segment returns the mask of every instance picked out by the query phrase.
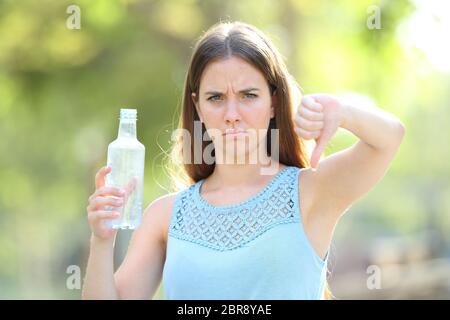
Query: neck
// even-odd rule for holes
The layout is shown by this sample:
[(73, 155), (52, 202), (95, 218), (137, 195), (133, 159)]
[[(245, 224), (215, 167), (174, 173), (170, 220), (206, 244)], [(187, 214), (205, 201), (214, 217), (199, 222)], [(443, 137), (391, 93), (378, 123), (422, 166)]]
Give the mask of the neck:
[(266, 161), (253, 164), (230, 164), (216, 163), (215, 168), (211, 176), (207, 178), (208, 182), (212, 189), (231, 188), (236, 188), (258, 184), (263, 184), (286, 166), (274, 160), (267, 156)]
[(136, 138), (136, 122), (134, 121), (121, 121), (119, 126), (118, 137), (121, 138)]

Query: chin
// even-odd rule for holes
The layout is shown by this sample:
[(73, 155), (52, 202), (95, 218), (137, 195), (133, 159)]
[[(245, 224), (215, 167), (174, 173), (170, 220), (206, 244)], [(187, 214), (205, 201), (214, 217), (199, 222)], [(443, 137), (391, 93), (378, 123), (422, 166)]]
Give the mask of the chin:
[[(237, 147), (233, 149), (233, 145), (232, 145), (228, 148), (224, 148), (224, 152), (227, 157), (226, 157), (224, 161), (227, 162), (232, 161), (233, 164), (239, 163), (240, 164), (254, 164), (255, 160), (260, 156), (256, 154), (253, 158), (249, 156), (256, 152), (257, 152), (257, 150), (256, 146), (250, 146), (250, 147), (247, 145), (241, 144), (236, 146)], [(252, 161), (252, 163), (249, 162)]]

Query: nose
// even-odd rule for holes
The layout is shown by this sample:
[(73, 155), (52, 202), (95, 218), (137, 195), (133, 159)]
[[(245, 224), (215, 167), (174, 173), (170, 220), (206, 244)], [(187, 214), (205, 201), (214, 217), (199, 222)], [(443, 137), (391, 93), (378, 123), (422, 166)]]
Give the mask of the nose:
[(239, 123), (241, 120), (241, 116), (239, 110), (239, 102), (235, 99), (229, 99), (227, 103), (226, 108), (224, 119), (227, 124), (230, 125), (234, 125), (235, 123)]

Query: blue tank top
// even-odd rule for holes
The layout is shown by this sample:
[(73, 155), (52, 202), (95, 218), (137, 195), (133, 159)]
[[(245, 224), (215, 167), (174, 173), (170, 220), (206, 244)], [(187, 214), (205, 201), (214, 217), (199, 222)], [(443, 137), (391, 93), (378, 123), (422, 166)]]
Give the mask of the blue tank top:
[(298, 181), (301, 169), (293, 166), (287, 166), (277, 173), (266, 187), (254, 196), (238, 204), (222, 206), (214, 206), (205, 201), (199, 192), (203, 179), (179, 192), (176, 196), (169, 227), (165, 262), (163, 272), (163, 290), (165, 299), (197, 299), (201, 300), (234, 299), (250, 300), (263, 299), (321, 299), (326, 278), (328, 251), (324, 261), (314, 250), (305, 234), (300, 216), (298, 192)]

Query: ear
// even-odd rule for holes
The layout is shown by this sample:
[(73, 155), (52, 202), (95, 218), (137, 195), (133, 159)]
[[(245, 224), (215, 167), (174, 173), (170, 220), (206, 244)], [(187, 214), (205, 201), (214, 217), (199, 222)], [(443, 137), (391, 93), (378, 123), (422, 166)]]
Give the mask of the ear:
[(197, 94), (193, 92), (191, 95), (192, 100), (196, 109), (197, 113), (199, 116), (201, 122), (203, 122), (202, 116), (200, 110), (199, 106), (198, 105), (198, 100), (196, 95)]
[(271, 97), (271, 102), (272, 102), (271, 104), (270, 117), (273, 118), (275, 117), (275, 109), (277, 105), (278, 100), (276, 94), (276, 89)]

